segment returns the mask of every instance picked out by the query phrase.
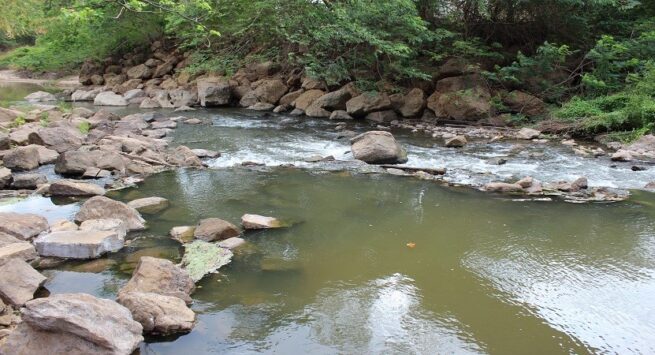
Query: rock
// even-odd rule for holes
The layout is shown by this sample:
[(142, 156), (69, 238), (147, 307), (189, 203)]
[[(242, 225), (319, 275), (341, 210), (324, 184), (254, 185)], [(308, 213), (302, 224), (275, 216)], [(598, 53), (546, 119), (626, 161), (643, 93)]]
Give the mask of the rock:
[(305, 111), (314, 101), (323, 96), (325, 92), (321, 90), (308, 90), (300, 95), (293, 101), (293, 105), (298, 109)]
[(384, 131), (370, 131), (359, 135), (351, 139), (351, 148), (354, 158), (372, 164), (390, 164), (403, 163), (407, 162), (406, 152), (395, 139), (391, 133)]
[(493, 182), (484, 185), (483, 189), (486, 191), (491, 192), (510, 193), (523, 192), (523, 187), (517, 183), (513, 184), (501, 182)]
[(218, 152), (210, 150), (202, 149), (192, 149), (192, 152), (199, 158), (216, 158), (221, 156), (222, 155)]
[(37, 148), (33, 146), (29, 146), (27, 147), (19, 147), (9, 151), (9, 153), (5, 154), (3, 158), (3, 162), (4, 166), (14, 171), (25, 171), (34, 169), (39, 166), (39, 152)]
[(206, 275), (210, 273), (214, 273), (221, 267), (230, 263), (233, 253), (228, 249), (219, 247), (215, 244), (201, 240), (197, 240), (184, 245), (185, 251), (180, 265), (187, 271), (194, 282), (198, 282)]
[(7, 150), (11, 148), (11, 141), (8, 135), (1, 132), (0, 133), (0, 151), (5, 150)]
[(529, 188), (533, 185), (534, 181), (534, 180), (532, 177), (528, 176), (529, 177), (525, 177), (515, 183), (525, 189)]
[(157, 67), (154, 72), (152, 76), (156, 78), (162, 77), (171, 73), (174, 67), (174, 66), (177, 62), (177, 60), (167, 60), (167, 61), (158, 66)]
[(26, 261), (17, 258), (6, 261), (0, 268), (0, 298), (4, 301), (12, 305), (21, 306), (34, 298), (34, 294), (42, 285), (46, 281), (46, 277), (42, 275), (30, 266)]
[(123, 98), (128, 101), (128, 104), (140, 104), (147, 95), (143, 89), (140, 89), (136, 88), (138, 89), (133, 89), (128, 91), (123, 94)]
[(247, 242), (243, 239), (238, 237), (233, 237), (221, 241), (217, 244), (219, 247), (228, 249), (233, 250), (246, 243)]
[(317, 89), (324, 90), (326, 89), (326, 86), (324, 82), (319, 80), (308, 77), (304, 78), (302, 82), (301, 87), (306, 90), (313, 90)]
[(633, 160), (633, 156), (632, 155), (629, 151), (623, 150), (619, 150), (611, 155), (611, 160), (613, 161), (624, 162), (628, 162)]
[(48, 102), (57, 101), (56, 97), (52, 94), (47, 92), (42, 91), (38, 91), (27, 95), (24, 99), (27, 101), (32, 103), (43, 102)]
[(371, 121), (379, 123), (389, 123), (398, 119), (398, 116), (394, 110), (383, 110), (385, 111), (380, 111), (372, 112), (366, 115), (365, 119)]
[(88, 118), (92, 117), (95, 113), (94, 111), (84, 107), (75, 107), (71, 112), (74, 116), (78, 116), (84, 118)]
[(299, 116), (304, 115), (304, 111), (300, 109), (296, 108), (289, 113), (290, 116)]
[(8, 261), (15, 258), (27, 261), (35, 260), (38, 256), (34, 247), (31, 243), (20, 240), (19, 239), (4, 233), (0, 233), (0, 265), (4, 264)]
[(459, 135), (446, 140), (445, 145), (447, 147), (451, 147), (458, 148), (462, 147), (468, 143), (466, 137), (461, 135)]
[(351, 99), (346, 104), (346, 110), (348, 114), (354, 117), (362, 117), (371, 112), (386, 110), (392, 108), (391, 102), (389, 98), (386, 94), (381, 94), (373, 92), (367, 92)]
[(172, 228), (169, 234), (175, 240), (183, 244), (193, 241), (194, 235), (195, 227), (189, 226), (177, 226)]
[(94, 101), (94, 105), (99, 106), (127, 106), (128, 102), (121, 96), (110, 91), (100, 92), (95, 98)]
[(196, 118), (191, 118), (193, 119), (188, 119), (184, 121), (184, 123), (194, 125), (201, 124), (202, 122), (201, 120)]
[(142, 80), (151, 78), (153, 75), (153, 70), (146, 65), (145, 64), (142, 64), (129, 68), (126, 73), (128, 78), (131, 79), (142, 79)]
[[(258, 102), (268, 103), (273, 105), (277, 103), (282, 96), (286, 93), (288, 89), (282, 81), (278, 79), (264, 79), (259, 82), (257, 86), (251, 93), (255, 97)], [(251, 105), (242, 105), (246, 107)], [(245, 96), (242, 100), (244, 101)]]
[(196, 286), (187, 271), (178, 266), (174, 265), (171, 261), (152, 257), (144, 256), (140, 260), (131, 278), (125, 286), (120, 290), (119, 294), (133, 292), (150, 292), (162, 295), (180, 298), (188, 304), (192, 302), (190, 296)]
[(346, 111), (342, 110), (337, 110), (332, 112), (329, 118), (331, 120), (351, 120), (354, 118), (353, 117), (349, 115)]
[(11, 170), (8, 169), (3, 167), (0, 167), (0, 189), (4, 189), (8, 187), (12, 184), (13, 178), (13, 174), (12, 176)]
[(127, 205), (135, 209), (141, 213), (152, 214), (157, 213), (165, 209), (169, 206), (169, 202), (167, 199), (159, 197), (148, 197), (130, 201)]
[(59, 156), (59, 154), (57, 151), (49, 149), (43, 146), (30, 144), (26, 147), (34, 147), (36, 148), (38, 152), (38, 156), (39, 164), (42, 165), (48, 164), (55, 163)]
[(117, 302), (130, 310), (135, 321), (139, 322), (143, 328), (143, 332), (147, 334), (164, 335), (170, 335), (178, 333), (186, 333), (191, 331), (194, 325), (195, 319), (195, 313), (189, 309), (183, 300), (177, 297), (167, 296), (149, 292), (124, 292), (119, 294)]
[(194, 238), (209, 242), (218, 240), (222, 240), (238, 236), (241, 234), (240, 230), (232, 224), (219, 218), (209, 218), (200, 221), (194, 232)]
[(304, 90), (300, 89), (302, 90), (298, 90), (285, 94), (281, 99), (280, 97), (279, 104), (282, 105), (292, 105), (293, 102), (299, 97), (303, 94)]
[(19, 174), (14, 176), (12, 187), (15, 189), (36, 189), (39, 185), (47, 183), (47, 179), (45, 175), (41, 174)]
[(98, 90), (83, 90), (79, 89), (74, 92), (71, 96), (71, 101), (76, 102), (93, 101), (97, 95), (102, 91)]
[(28, 141), (32, 144), (41, 145), (54, 150), (58, 153), (62, 153), (66, 151), (79, 148), (84, 142), (83, 136), (78, 130), (71, 127), (60, 126), (58, 127), (47, 127), (38, 129), (36, 132), (33, 132), (28, 135)]
[(241, 223), (245, 230), (267, 229), (280, 228), (284, 226), (279, 220), (275, 218), (252, 214), (244, 214), (241, 218)]
[(537, 97), (523, 92), (521, 91), (515, 90), (503, 97), (503, 103), (513, 112), (520, 113), (530, 117), (531, 116), (536, 116), (542, 114), (545, 110), (545, 105), (543, 101)]
[(107, 170), (100, 169), (95, 167), (88, 167), (82, 175), (83, 180), (84, 179), (93, 179), (106, 178), (111, 176), (111, 172)]
[(67, 231), (75, 231), (79, 229), (79, 227), (74, 223), (70, 221), (63, 219), (65, 220), (60, 220), (56, 221), (50, 225), (50, 231), (52, 232)]
[(34, 242), (37, 251), (41, 256), (52, 257), (78, 259), (90, 259), (97, 258), (109, 252), (115, 252), (123, 248), (124, 242), (124, 235), (120, 235), (120, 231), (101, 231), (79, 230), (77, 231), (70, 231), (54, 232), (38, 237)]
[(179, 166), (196, 167), (203, 167), (202, 161), (195, 155), (191, 149), (185, 146), (178, 146), (166, 157), (166, 161), (171, 164)]
[(49, 191), (50, 195), (54, 196), (69, 197), (92, 196), (100, 195), (100, 196), (105, 194), (105, 189), (100, 186), (94, 184), (76, 181), (74, 180), (59, 180), (54, 182), (50, 186)]
[(625, 148), (631, 153), (632, 157), (637, 157), (641, 159), (655, 159), (655, 135), (648, 134), (641, 137), (634, 142)]
[(246, 108), (250, 110), (261, 111), (272, 111), (275, 107), (273, 104), (267, 103), (258, 102), (248, 107)]
[(202, 78), (197, 80), (198, 98), (202, 107), (223, 106), (228, 105), (232, 99), (232, 90), (227, 80), (223, 78), (211, 77), (209, 78)]
[(476, 74), (444, 78), (438, 81), (435, 92), (427, 99), (427, 107), (431, 109), (437, 117), (440, 117), (459, 120), (476, 121), (480, 119), (487, 118), (491, 112), (491, 107), (490, 103), (491, 95), (482, 78)]
[(161, 107), (160, 103), (156, 100), (151, 98), (146, 98), (140, 103), (139, 108), (144, 109), (150, 109), (157, 108), (161, 108)]
[(400, 114), (404, 117), (415, 117), (420, 115), (423, 111), (426, 106), (426, 97), (424, 92), (419, 88), (415, 88), (410, 90), (407, 94), (403, 96), (402, 102), (398, 110)]
[(8, 212), (0, 212), (0, 232), (10, 235), (22, 240), (29, 240), (48, 230), (49, 226), (47, 220), (44, 218), (35, 214), (23, 214)]
[(75, 217), (75, 221), (82, 222), (93, 219), (111, 219), (115, 218), (123, 220), (126, 223), (128, 231), (143, 230), (145, 229), (145, 221), (141, 216), (137, 210), (123, 203), (108, 198), (103, 196), (95, 196), (85, 202)]
[(517, 136), (519, 139), (530, 140), (537, 138), (541, 135), (541, 132), (537, 130), (529, 128), (522, 128), (517, 132)]
[(64, 175), (83, 175), (89, 167), (96, 167), (96, 162), (99, 158), (99, 152), (93, 151), (68, 151), (60, 155), (55, 164), (55, 172)]
[(571, 183), (571, 191), (575, 192), (580, 190), (587, 189), (588, 187), (588, 181), (586, 177), (579, 177)]
[(36, 299), (27, 303), (22, 313), (23, 323), (9, 338), (1, 350), (19, 354), (33, 354), (42, 353), (45, 348), (52, 354), (131, 354), (143, 339), (142, 335), (143, 328), (138, 322), (134, 321), (129, 310), (116, 302), (81, 293), (79, 294), (58, 294), (45, 298)]
[(351, 92), (343, 87), (342, 89), (330, 92), (318, 98), (312, 102), (312, 106), (330, 111), (337, 110), (345, 110), (347, 101), (351, 99)]

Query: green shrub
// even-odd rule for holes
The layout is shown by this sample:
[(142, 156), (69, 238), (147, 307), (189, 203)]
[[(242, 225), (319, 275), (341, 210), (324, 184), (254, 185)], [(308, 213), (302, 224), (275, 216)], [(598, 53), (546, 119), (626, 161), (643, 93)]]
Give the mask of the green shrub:
[(87, 121), (82, 121), (82, 122), (78, 124), (78, 129), (82, 134), (86, 134), (90, 131), (91, 127), (90, 123)]

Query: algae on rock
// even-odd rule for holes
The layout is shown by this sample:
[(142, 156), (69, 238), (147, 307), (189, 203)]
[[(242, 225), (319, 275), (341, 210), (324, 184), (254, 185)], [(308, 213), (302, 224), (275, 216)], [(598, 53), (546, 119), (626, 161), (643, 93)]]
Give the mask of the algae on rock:
[(181, 267), (187, 271), (195, 283), (200, 280), (207, 274), (216, 272), (221, 267), (231, 262), (233, 254), (229, 249), (223, 248), (211, 243), (200, 240), (195, 241), (184, 245), (185, 251), (181, 263)]

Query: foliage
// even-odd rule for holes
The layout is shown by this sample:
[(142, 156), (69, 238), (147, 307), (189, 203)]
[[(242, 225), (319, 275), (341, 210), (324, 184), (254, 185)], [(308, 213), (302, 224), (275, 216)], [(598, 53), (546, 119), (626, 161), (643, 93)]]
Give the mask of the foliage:
[(47, 127), (49, 124), (50, 123), (49, 118), (49, 113), (47, 112), (42, 112), (40, 116), (40, 125), (43, 127)]
[(83, 121), (78, 124), (78, 130), (83, 134), (87, 134), (91, 128), (91, 126), (89, 122), (87, 121)]

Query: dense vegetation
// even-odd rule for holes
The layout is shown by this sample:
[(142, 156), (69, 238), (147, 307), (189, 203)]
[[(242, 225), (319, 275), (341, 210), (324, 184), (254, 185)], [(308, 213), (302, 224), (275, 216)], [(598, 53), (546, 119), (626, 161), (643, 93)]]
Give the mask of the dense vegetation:
[(655, 119), (655, 2), (631, 0), (324, 0), (61, 0), (38, 1), (4, 0), (0, 6), (0, 43), (8, 46), (34, 39), (35, 45), (18, 48), (0, 58), (0, 64), (40, 71), (76, 68), (86, 58), (101, 58), (130, 51), (163, 36), (184, 50), (193, 53), (193, 63), (187, 70), (197, 73), (210, 71), (228, 74), (247, 62), (273, 59), (288, 68), (301, 67), (309, 74), (335, 85), (353, 79), (361, 85), (373, 87), (382, 81), (393, 85), (408, 86), (432, 80), (439, 66), (448, 58), (458, 57), (479, 68), (492, 86), (509, 89), (521, 88), (543, 98), (554, 106), (553, 117), (587, 132), (629, 131), (631, 136), (652, 130)]

